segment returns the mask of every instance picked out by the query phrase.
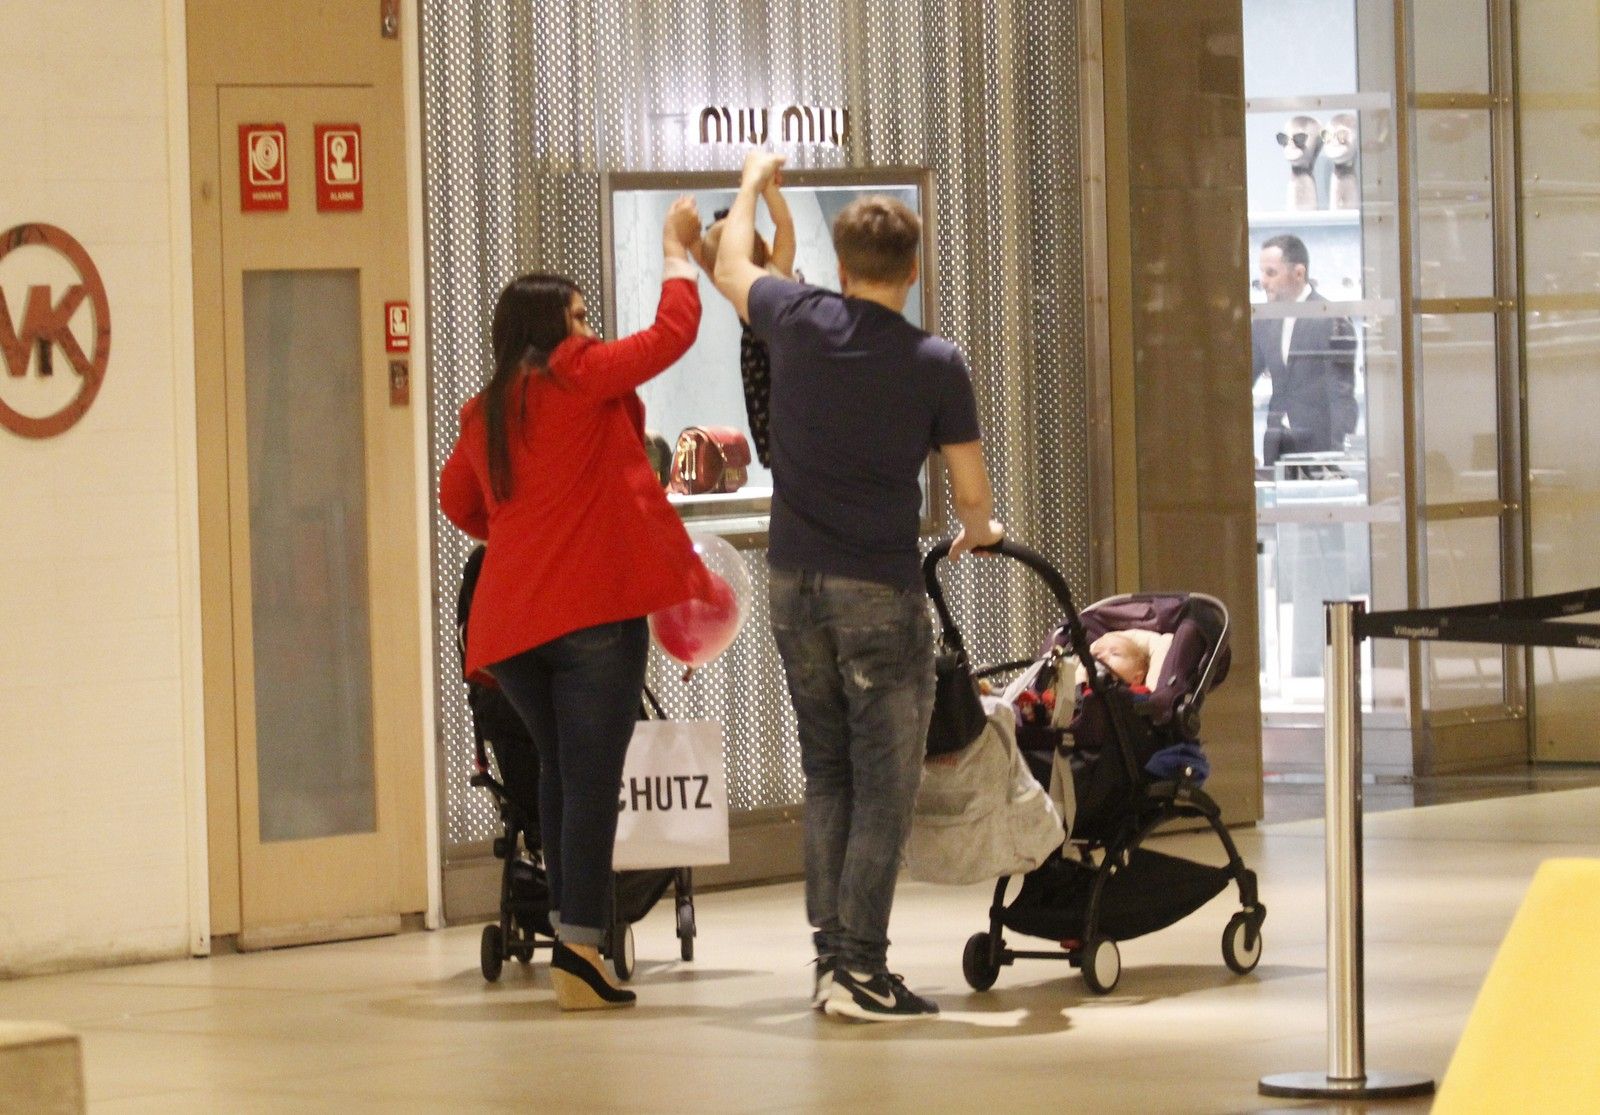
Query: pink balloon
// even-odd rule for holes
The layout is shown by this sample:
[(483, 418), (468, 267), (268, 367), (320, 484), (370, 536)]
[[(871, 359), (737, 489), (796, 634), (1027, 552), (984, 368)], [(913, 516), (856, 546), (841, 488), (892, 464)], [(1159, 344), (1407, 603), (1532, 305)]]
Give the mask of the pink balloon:
[(741, 608), (734, 590), (722, 576), (710, 571), (711, 591), (708, 598), (693, 598), (653, 613), (649, 618), (650, 628), (658, 644), (665, 653), (691, 668), (702, 666), (719, 656), (736, 638), (742, 622)]
[(707, 594), (658, 611), (649, 617), (649, 626), (658, 645), (665, 653), (693, 670), (712, 661), (732, 644), (750, 611), (751, 587), (748, 569), (738, 550), (722, 537), (713, 534), (694, 532), (689, 537), (709, 577)]

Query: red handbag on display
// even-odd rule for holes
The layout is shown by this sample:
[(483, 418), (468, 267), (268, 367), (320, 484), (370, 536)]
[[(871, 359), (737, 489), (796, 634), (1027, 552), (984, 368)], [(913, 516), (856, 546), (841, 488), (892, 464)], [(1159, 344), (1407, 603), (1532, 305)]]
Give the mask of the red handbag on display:
[(672, 493), (692, 495), (735, 492), (746, 483), (751, 456), (750, 446), (744, 434), (737, 429), (717, 426), (698, 426), (685, 429), (679, 436), (673, 455), (669, 489)]

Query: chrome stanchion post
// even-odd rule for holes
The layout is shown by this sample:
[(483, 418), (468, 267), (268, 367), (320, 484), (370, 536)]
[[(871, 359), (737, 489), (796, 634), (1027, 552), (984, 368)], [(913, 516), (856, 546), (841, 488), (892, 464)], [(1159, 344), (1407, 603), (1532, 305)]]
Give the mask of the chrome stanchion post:
[(1327, 969), (1328, 1079), (1342, 1081), (1365, 1080), (1362, 873), (1362, 748), (1359, 700), (1359, 661), (1352, 622), (1361, 603), (1332, 602), (1325, 604), (1327, 635), (1324, 658), (1325, 698), (1325, 862)]
[(1299, 1072), (1269, 1075), (1258, 1082), (1262, 1095), (1295, 1098), (1397, 1098), (1432, 1094), (1435, 1085), (1431, 1078), (1402, 1074), (1365, 1072), (1364, 999), (1364, 934), (1362, 896), (1362, 776), (1358, 618), (1365, 612), (1362, 602), (1325, 602), (1325, 859), (1327, 966), (1328, 1072)]

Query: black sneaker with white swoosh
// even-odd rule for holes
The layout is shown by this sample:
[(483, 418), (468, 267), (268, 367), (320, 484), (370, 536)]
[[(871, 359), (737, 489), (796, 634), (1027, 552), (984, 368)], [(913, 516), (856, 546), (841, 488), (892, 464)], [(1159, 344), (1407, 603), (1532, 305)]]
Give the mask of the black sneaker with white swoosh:
[(827, 1014), (869, 1021), (898, 1021), (937, 1016), (939, 1009), (936, 1004), (911, 992), (905, 985), (902, 977), (887, 972), (867, 975), (852, 971), (841, 965), (835, 969), (833, 984), (824, 1008)]

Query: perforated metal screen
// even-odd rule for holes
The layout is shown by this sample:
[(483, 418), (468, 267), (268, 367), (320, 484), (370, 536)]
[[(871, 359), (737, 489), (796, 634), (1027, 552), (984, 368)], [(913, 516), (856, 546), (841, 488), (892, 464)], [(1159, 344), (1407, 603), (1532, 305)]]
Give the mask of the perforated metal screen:
[[(568, 274), (584, 288), (592, 314), (605, 321), (600, 228), (602, 171), (736, 170), (742, 148), (698, 144), (697, 115), (702, 105), (810, 105), (848, 108), (851, 132), (844, 148), (793, 148), (790, 165), (804, 168), (922, 166), (932, 169), (936, 212), (934, 277), (940, 330), (960, 345), (973, 368), (999, 513), (1011, 532), (1057, 563), (1081, 595), (1090, 568), (1076, 5), (1049, 0), (820, 2), (815, 0), (540, 0), (517, 4), (464, 0), (423, 0), (431, 450), (435, 477), (455, 441), (458, 408), (488, 380), (488, 324), (498, 290), (517, 273), (538, 268)], [(650, 681), (672, 715), (719, 718), (729, 727), (729, 794), (740, 812), (798, 803), (802, 792), (795, 727), (767, 624), (764, 553), (748, 551), (757, 607), (737, 645), (685, 686), (670, 662), (655, 656)], [(439, 730), (446, 855), (474, 848), (493, 834), (496, 818), (483, 794), (468, 786), (472, 738), (454, 643), (454, 601), (469, 542), (436, 512), (434, 521)], [(975, 559), (947, 569), (946, 586), (975, 658), (991, 661), (1032, 653), (1057, 612), (1035, 579), (1013, 564)]]

